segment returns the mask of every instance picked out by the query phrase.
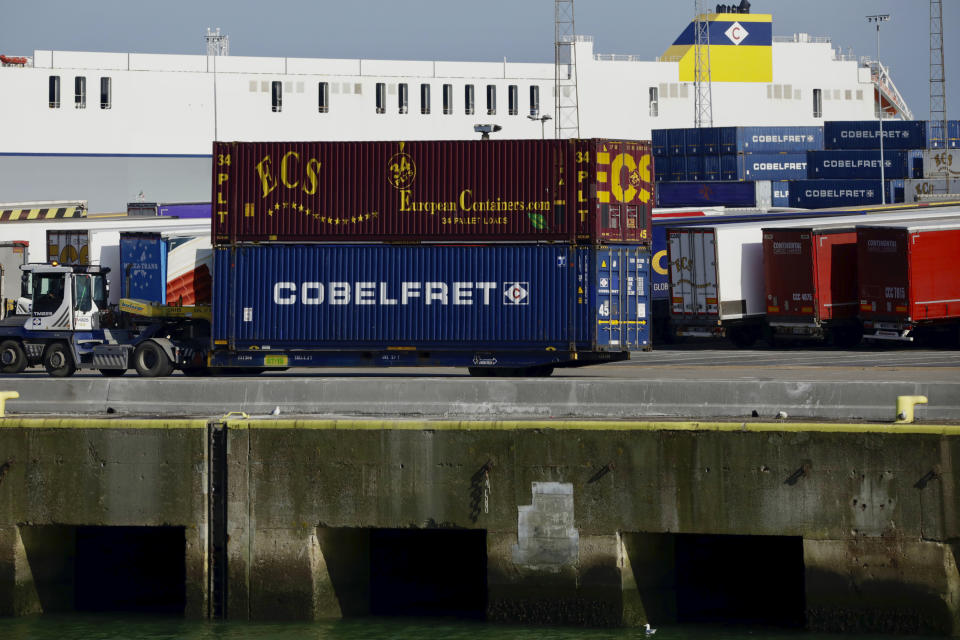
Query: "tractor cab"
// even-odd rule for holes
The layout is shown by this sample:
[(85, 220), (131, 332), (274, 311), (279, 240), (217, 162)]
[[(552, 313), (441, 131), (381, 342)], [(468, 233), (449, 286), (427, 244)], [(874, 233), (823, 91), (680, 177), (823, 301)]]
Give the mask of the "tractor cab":
[(94, 330), (102, 327), (108, 308), (109, 286), (106, 275), (111, 269), (97, 265), (63, 265), (53, 264), (28, 264), (21, 267), (23, 272), (21, 300), (28, 302), (22, 304), (28, 316), (24, 327), (33, 331)]

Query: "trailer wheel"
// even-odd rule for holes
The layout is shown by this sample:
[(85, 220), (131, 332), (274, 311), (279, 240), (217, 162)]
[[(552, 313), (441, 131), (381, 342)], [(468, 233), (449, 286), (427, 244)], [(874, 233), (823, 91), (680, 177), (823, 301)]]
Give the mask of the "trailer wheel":
[(56, 342), (47, 346), (42, 357), (44, 367), (49, 375), (55, 377), (68, 377), (74, 374), (76, 370), (76, 366), (71, 353), (67, 345), (61, 342)]
[(168, 377), (174, 368), (162, 347), (152, 340), (148, 340), (138, 345), (133, 354), (134, 365), (139, 375), (145, 377)]
[(485, 367), (468, 367), (468, 371), (470, 376), (475, 377), (493, 377), (496, 370), (491, 368)]
[(126, 369), (98, 369), (102, 376), (109, 377), (118, 377), (122, 376), (126, 373)]
[(28, 365), (27, 358), (24, 349), (17, 340), (5, 340), (0, 345), (0, 371), (9, 374), (14, 374), (22, 372)]

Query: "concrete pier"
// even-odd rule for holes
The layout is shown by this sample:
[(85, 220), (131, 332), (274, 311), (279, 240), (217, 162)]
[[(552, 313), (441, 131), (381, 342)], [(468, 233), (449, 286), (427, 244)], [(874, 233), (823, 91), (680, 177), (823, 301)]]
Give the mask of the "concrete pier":
[[(928, 632), (960, 636), (960, 575), (958, 571), (960, 426), (732, 423), (360, 421), (212, 418), (192, 421), (25, 419), (0, 419), (0, 612), (7, 616), (90, 607), (65, 585), (89, 584), (90, 566), (111, 564), (100, 550), (110, 544), (172, 584), (177, 578), (137, 555), (144, 544), (182, 555), (182, 594), (168, 601), (187, 617), (306, 620), (419, 612), (517, 622), (610, 626), (735, 620), (839, 631)], [(225, 518), (216, 515), (216, 497), (225, 499)]]

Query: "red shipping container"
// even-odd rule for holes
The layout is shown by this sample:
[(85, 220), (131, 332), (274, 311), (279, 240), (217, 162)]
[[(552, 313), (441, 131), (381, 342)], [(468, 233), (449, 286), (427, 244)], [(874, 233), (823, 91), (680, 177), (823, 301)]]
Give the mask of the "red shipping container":
[(857, 238), (855, 229), (851, 226), (844, 228), (803, 228), (764, 230), (763, 239), (764, 266), (767, 298), (767, 315), (772, 325), (779, 320), (814, 324), (855, 318), (857, 314)]
[(213, 154), (213, 242), (218, 245), (245, 242), (413, 242), (534, 241), (649, 244), (654, 192), (653, 165), (649, 141), (583, 140), (510, 140), (377, 142), (215, 142)]
[(862, 319), (878, 332), (875, 337), (905, 338), (915, 324), (960, 320), (960, 271), (956, 263), (960, 250), (960, 220), (948, 220), (893, 224), (881, 227), (858, 227), (859, 312)]

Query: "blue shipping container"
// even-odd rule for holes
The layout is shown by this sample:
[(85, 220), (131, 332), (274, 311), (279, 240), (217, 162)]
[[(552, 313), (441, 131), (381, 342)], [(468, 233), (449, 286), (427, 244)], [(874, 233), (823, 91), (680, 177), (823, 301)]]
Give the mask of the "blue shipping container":
[(771, 186), (771, 203), (773, 207), (790, 207), (789, 194), (790, 188), (789, 190), (790, 181), (772, 181)]
[(706, 155), (713, 155), (721, 153), (720, 148), (720, 127), (704, 127), (699, 129), (700, 133), (700, 153)]
[(753, 182), (675, 182), (671, 183), (659, 183), (657, 190), (657, 202), (659, 207), (710, 206), (751, 207), (755, 206), (755, 187)]
[(665, 156), (660, 156), (654, 155), (654, 177), (656, 182), (660, 182), (671, 179), (670, 175), (671, 163), (671, 159)]
[[(880, 123), (877, 119), (863, 121), (829, 121), (824, 123), (824, 149), (880, 149)], [(926, 135), (927, 123), (923, 121), (884, 120), (882, 125), (883, 129), (883, 144), (885, 149), (921, 149), (926, 147)]]
[(685, 143), (685, 129), (679, 128), (667, 130), (667, 151), (669, 156), (679, 156), (683, 154)]
[(686, 168), (684, 180), (689, 181), (700, 181), (705, 180), (704, 165), (704, 158), (701, 156), (686, 156)]
[(138, 299), (166, 305), (167, 277), (167, 243), (159, 233), (147, 233), (123, 232), (119, 240), (121, 272), (119, 276), (121, 283), (121, 297)]
[(823, 131), (822, 127), (797, 126), (765, 126), (761, 127), (719, 127), (720, 153), (726, 154), (747, 153), (794, 153), (823, 148)]
[(790, 180), (807, 178), (807, 155), (802, 153), (764, 154), (753, 153), (736, 156), (737, 160), (737, 180)]
[(699, 128), (688, 128), (684, 130), (684, 154), (690, 156), (695, 156), (701, 154), (701, 133)]
[(927, 121), (926, 134), (929, 148), (934, 149), (941, 149), (945, 148), (954, 149), (960, 148), (960, 120), (948, 120), (946, 123), (946, 141), (942, 132), (943, 127), (942, 120), (939, 124), (931, 121)]
[(670, 168), (668, 181), (677, 182), (686, 180), (687, 170), (687, 157), (682, 155), (675, 155), (668, 158)]
[[(836, 179), (840, 180), (859, 179), (880, 179), (881, 154), (879, 150), (826, 150), (807, 152), (808, 177), (812, 179)], [(909, 176), (908, 172), (907, 153), (901, 150), (885, 150), (883, 155), (884, 179), (901, 179)]]
[(578, 351), (628, 351), (649, 348), (649, 251), (638, 246), (578, 247), (567, 245), (424, 246), (371, 245), (242, 245), (215, 248), (213, 336), (216, 345), (228, 344), (233, 349), (375, 350), (421, 348), (466, 352), (478, 349), (570, 351), (572, 343)]
[(721, 155), (705, 155), (703, 158), (703, 168), (704, 180), (711, 181), (717, 181), (721, 179)]
[(720, 180), (727, 181), (734, 181), (738, 180), (739, 172), (739, 163), (738, 156), (734, 154), (724, 154), (720, 156)]
[(667, 141), (667, 129), (653, 129), (651, 132), (651, 141), (652, 153), (654, 157), (664, 157), (668, 156)]
[(158, 207), (158, 215), (170, 217), (198, 219), (207, 218), (211, 218), (211, 214), (212, 208), (211, 203), (161, 203)]
[[(791, 181), (789, 187), (789, 199), (791, 207), (815, 209), (826, 208), (871, 205), (881, 203), (881, 180), (806, 180), (804, 181)], [(886, 185), (888, 203), (897, 202), (898, 188), (900, 201), (903, 201), (904, 180), (887, 180)]]

